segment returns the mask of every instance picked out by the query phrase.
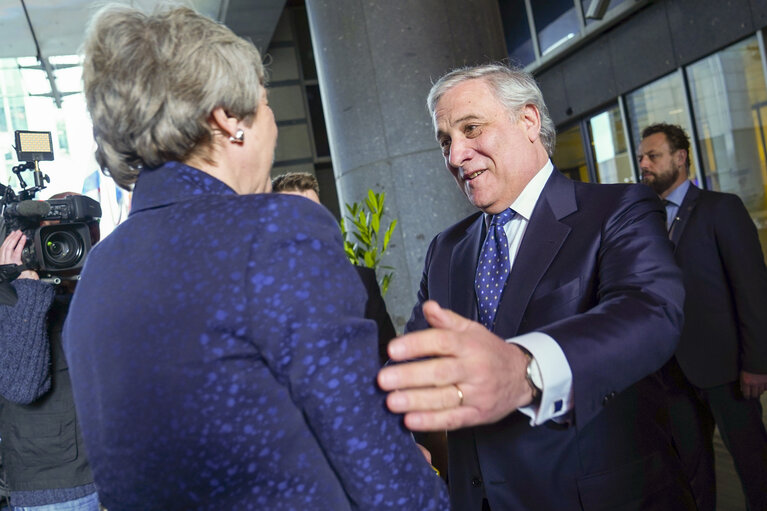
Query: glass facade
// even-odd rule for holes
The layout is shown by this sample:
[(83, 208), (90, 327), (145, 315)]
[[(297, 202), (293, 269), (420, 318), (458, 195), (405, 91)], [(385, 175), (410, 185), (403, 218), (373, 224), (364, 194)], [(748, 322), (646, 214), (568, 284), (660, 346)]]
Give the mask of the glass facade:
[(595, 0), (497, 0), (504, 29), (506, 45), (509, 61), (514, 64), (532, 68), (553, 57), (560, 51), (570, 46), (570, 42), (588, 37), (599, 29), (616, 23), (627, 16), (631, 9), (638, 8), (652, 0), (611, 0), (602, 19), (585, 19), (589, 7)]
[(557, 133), (556, 145), (552, 161), (558, 170), (572, 179), (585, 182), (591, 181), (589, 173), (580, 125), (576, 125)]
[[(626, 104), (631, 126), (631, 139), (636, 147), (641, 139), (641, 131), (646, 127), (652, 124), (662, 122), (679, 125), (690, 135), (692, 134), (689, 115), (682, 76), (678, 73), (674, 73), (657, 80), (626, 96)], [(695, 149), (693, 145), (690, 157), (691, 164), (690, 173), (692, 179), (698, 184), (695, 163)]]
[(573, 179), (606, 183), (638, 182), (638, 166), (634, 154), (641, 139), (641, 131), (650, 124), (661, 122), (680, 125), (691, 136), (690, 174), (692, 181), (700, 188), (736, 194), (742, 199), (756, 225), (765, 254), (767, 249), (767, 60), (758, 37), (754, 35), (688, 65), (618, 98), (618, 104), (583, 118), (575, 124), (558, 128), (557, 146), (552, 160), (561, 171)]
[(619, 107), (615, 106), (590, 118), (586, 121), (597, 181), (603, 183), (625, 183), (636, 182), (631, 162), (624, 124)]
[(738, 194), (749, 210), (759, 230), (763, 246), (767, 246), (767, 169), (765, 137), (765, 129), (767, 118), (767, 88), (758, 39), (754, 36), (721, 51), (689, 66), (686, 70), (701, 156), (700, 160), (708, 189)]
[(534, 21), (537, 32), (541, 55), (547, 54), (575, 37), (580, 33), (580, 24), (578, 15), (576, 11), (576, 6), (572, 0), (549, 0), (545, 2), (537, 2), (532, 6)]
[(499, 4), (502, 22), (505, 28), (505, 39), (510, 61), (518, 65), (524, 66), (533, 62), (536, 58), (534, 46), (524, 0), (500, 0)]

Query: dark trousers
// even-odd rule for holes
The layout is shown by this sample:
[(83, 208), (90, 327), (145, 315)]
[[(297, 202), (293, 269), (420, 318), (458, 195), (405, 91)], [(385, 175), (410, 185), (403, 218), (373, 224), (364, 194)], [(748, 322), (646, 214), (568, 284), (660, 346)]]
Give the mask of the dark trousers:
[(684, 466), (700, 511), (714, 511), (716, 507), (716, 493), (713, 443), (714, 427), (717, 426), (724, 443), (731, 454), (742, 485), (749, 511), (767, 511), (767, 435), (762, 419), (762, 408), (758, 399), (745, 399), (740, 390), (738, 381), (711, 388), (701, 389), (693, 386), (683, 375), (676, 361), (673, 357), (665, 369), (667, 375), (673, 382), (669, 391), (669, 407), (674, 442)]

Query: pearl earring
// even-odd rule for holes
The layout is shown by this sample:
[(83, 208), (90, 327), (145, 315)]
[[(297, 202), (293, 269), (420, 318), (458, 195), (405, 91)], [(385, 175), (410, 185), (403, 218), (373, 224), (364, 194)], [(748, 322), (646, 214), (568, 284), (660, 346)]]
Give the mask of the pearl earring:
[(242, 144), (244, 141), (244, 132), (242, 129), (238, 129), (235, 134), (234, 136), (229, 136), (229, 141), (233, 143)]

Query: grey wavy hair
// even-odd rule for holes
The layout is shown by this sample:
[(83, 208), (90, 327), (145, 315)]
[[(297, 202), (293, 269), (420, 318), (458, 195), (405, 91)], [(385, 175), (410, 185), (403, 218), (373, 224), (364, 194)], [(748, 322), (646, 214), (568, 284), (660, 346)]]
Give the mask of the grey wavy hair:
[(501, 64), (487, 64), (479, 66), (457, 68), (442, 76), (432, 87), (427, 98), (427, 107), (434, 123), (434, 115), (437, 102), (448, 90), (465, 81), (475, 79), (483, 79), (491, 88), (495, 92), (496, 96), (512, 116), (517, 116), (525, 105), (534, 105), (539, 111), (541, 118), (541, 127), (540, 134), (541, 140), (549, 156), (553, 154), (556, 142), (556, 131), (553, 122), (550, 117), (541, 92), (535, 80), (531, 74), (520, 68), (509, 67)]
[(84, 43), (83, 86), (97, 147), (96, 160), (104, 173), (111, 176), (119, 186), (129, 190), (143, 169), (155, 168), (169, 161), (184, 161), (193, 155), (209, 160), (213, 132), (208, 123), (211, 112), (218, 107), (249, 125), (255, 117), (265, 79), (261, 56), (253, 44), (239, 37), (226, 27), (186, 7), (176, 7), (147, 14), (136, 9), (120, 5), (108, 5), (96, 13), (89, 26)]

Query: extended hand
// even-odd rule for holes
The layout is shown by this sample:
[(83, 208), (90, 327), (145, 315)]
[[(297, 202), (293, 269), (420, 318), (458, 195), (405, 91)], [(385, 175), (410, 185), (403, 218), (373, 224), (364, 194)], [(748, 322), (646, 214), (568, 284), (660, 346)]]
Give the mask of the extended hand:
[(436, 302), (428, 301), (423, 304), (424, 316), (433, 328), (405, 335), (394, 340), (389, 344), (388, 351), (392, 361), (404, 361), (428, 357), (432, 358), (388, 366), (379, 371), (378, 382), (382, 389), (392, 391), (387, 398), (387, 406), (392, 412), (405, 414), (405, 426), (414, 431), (450, 430), (476, 425), (496, 422), (521, 406), (529, 404), (532, 399), (532, 390), (525, 378), (527, 358), (515, 344), (508, 344), (481, 325), (440, 307)]
[(749, 399), (753, 398), (755, 399), (759, 398), (761, 394), (767, 390), (767, 374), (761, 374), (751, 373), (744, 371), (740, 371), (740, 384), (741, 390), (745, 398)]

